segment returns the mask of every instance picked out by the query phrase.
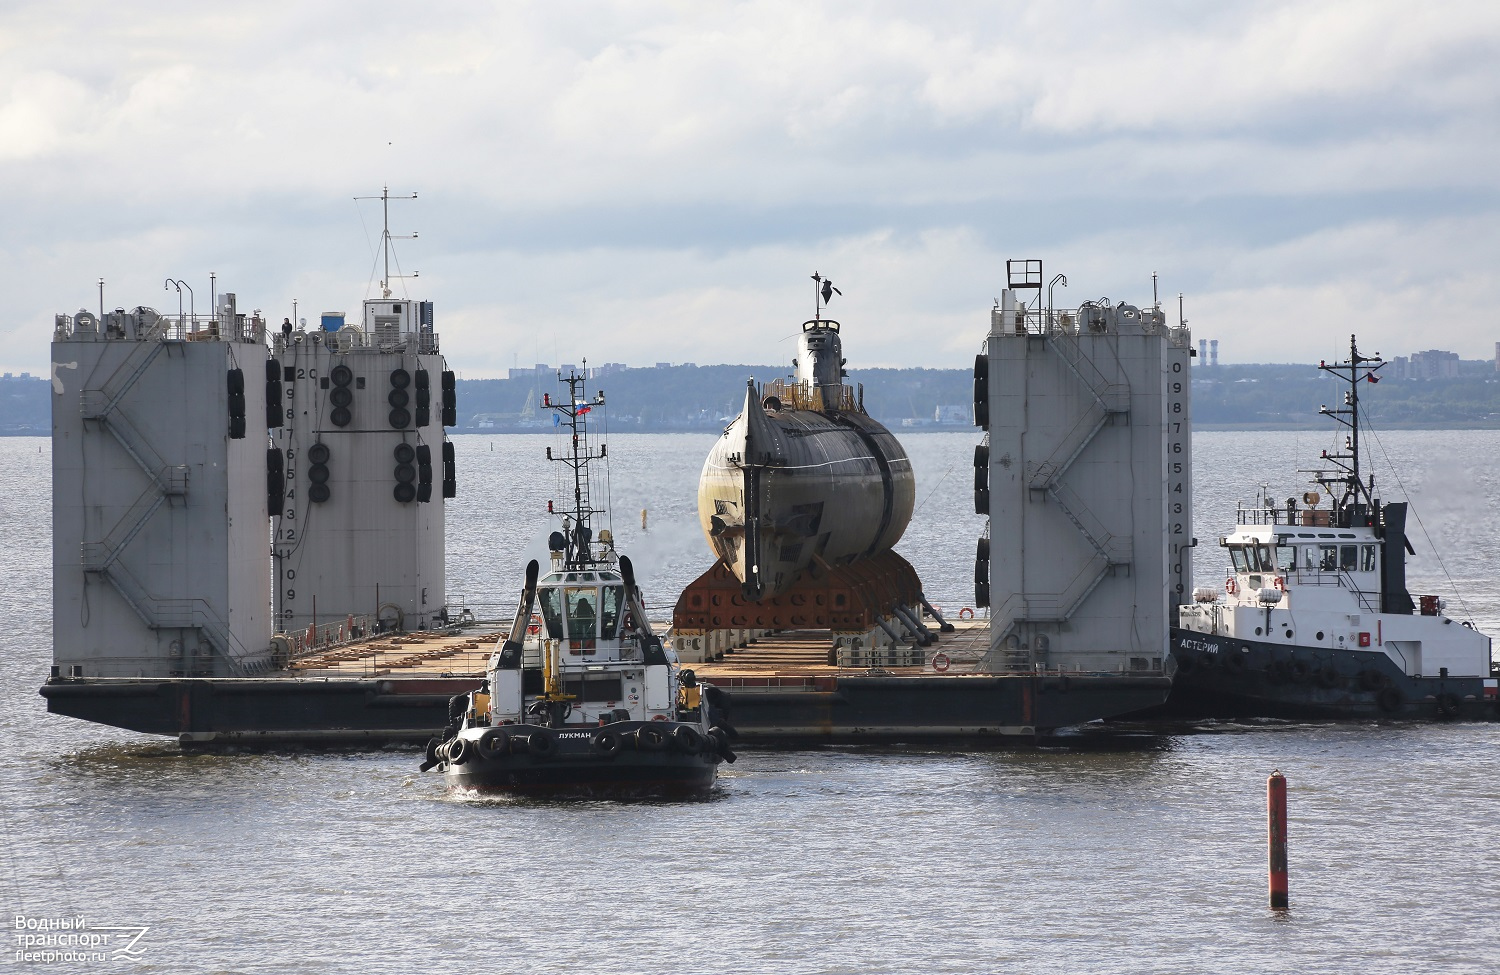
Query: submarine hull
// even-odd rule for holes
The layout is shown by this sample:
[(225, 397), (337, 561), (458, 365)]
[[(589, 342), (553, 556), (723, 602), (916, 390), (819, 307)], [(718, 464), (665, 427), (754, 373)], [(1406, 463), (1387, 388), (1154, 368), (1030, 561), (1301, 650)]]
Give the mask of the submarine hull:
[(741, 582), (746, 599), (759, 600), (786, 592), (816, 558), (833, 567), (851, 563), (891, 549), (904, 533), (914, 509), (915, 483), (911, 463), (899, 442), (885, 427), (858, 410), (814, 410), (783, 407), (777, 396), (760, 397), (751, 385), (744, 408), (709, 453), (699, 482), (699, 519), (711, 549)]

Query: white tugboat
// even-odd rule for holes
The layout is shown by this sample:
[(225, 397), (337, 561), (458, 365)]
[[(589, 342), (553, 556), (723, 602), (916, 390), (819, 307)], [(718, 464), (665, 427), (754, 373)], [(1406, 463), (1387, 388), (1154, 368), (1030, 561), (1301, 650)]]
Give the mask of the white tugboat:
[(727, 695), (698, 681), (652, 631), (629, 558), (616, 554), (609, 530), (593, 531), (594, 518), (603, 514), (590, 503), (589, 463), (607, 457), (607, 445), (590, 445), (586, 415), (604, 404), (602, 391), (587, 400), (582, 375), (567, 376), (567, 401), (543, 400), (572, 435), (564, 455), (547, 457), (572, 469), (574, 492), (572, 510), (550, 537), (551, 567), (540, 579), (538, 562), (528, 564), (525, 588), (510, 632), (496, 646), (480, 689), (451, 701), (449, 728), (430, 742), (423, 770), (439, 767), (455, 791), (597, 795), (702, 795), (714, 785), (718, 763), (734, 760), (727, 721)]
[[(1344, 453), (1323, 452), (1313, 480), (1321, 489), (1278, 503), (1264, 496), (1259, 507), (1240, 507), (1236, 530), (1219, 540), (1233, 564), (1222, 589), (1195, 589), (1193, 604), (1181, 606), (1171, 640), (1177, 671), (1166, 711), (1181, 717), (1209, 717), (1493, 719), (1500, 715), (1490, 638), (1446, 615), (1443, 601), (1434, 595), (1411, 596), (1406, 587), (1407, 503), (1383, 503), (1375, 494), (1374, 477), (1361, 474), (1359, 388), (1384, 364), (1380, 357), (1361, 356), (1352, 337), (1349, 362), (1318, 366), (1348, 384), (1341, 408), (1321, 410), (1349, 429)], [(1326, 491), (1332, 509), (1316, 507)]]

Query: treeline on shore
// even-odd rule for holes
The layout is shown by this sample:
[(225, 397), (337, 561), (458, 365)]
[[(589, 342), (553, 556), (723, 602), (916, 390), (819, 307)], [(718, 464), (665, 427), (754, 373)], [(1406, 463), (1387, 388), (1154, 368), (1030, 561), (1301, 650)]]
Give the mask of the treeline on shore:
[[(744, 405), (747, 379), (765, 382), (786, 377), (785, 367), (758, 365), (677, 365), (619, 369), (590, 381), (590, 390), (605, 390), (612, 430), (707, 430), (719, 428)], [(1200, 428), (1284, 428), (1321, 425), (1320, 406), (1336, 407), (1343, 386), (1313, 365), (1261, 364), (1207, 366), (1195, 364), (1192, 395), (1193, 423)], [(1371, 422), (1389, 428), (1500, 427), (1500, 376), (1489, 361), (1460, 362), (1459, 376), (1434, 379), (1392, 379), (1362, 388), (1362, 405)], [(847, 381), (862, 388), (866, 411), (890, 427), (908, 430), (966, 428), (971, 414), (972, 375), (969, 369), (913, 369), (852, 369)], [(541, 399), (559, 389), (555, 375), (549, 373), (514, 379), (458, 379), (458, 433), (523, 431), (551, 424)], [(50, 431), (50, 385), (46, 377), (0, 377), (0, 434), (45, 435)]]

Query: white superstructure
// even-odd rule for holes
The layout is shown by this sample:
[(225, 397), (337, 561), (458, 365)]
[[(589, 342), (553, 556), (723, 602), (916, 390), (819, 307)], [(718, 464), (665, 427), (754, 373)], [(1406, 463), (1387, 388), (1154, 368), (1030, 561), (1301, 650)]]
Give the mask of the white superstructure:
[(1191, 643), (1189, 632), (1220, 635), (1290, 648), (1373, 651), (1384, 654), (1408, 677), (1488, 677), (1490, 673), (1490, 639), (1475, 629), (1452, 621), (1439, 597), (1424, 594), (1414, 603), (1386, 562), (1387, 545), (1396, 545), (1395, 560), (1405, 559), (1405, 504), (1377, 504), (1373, 513), (1364, 509), (1341, 520), (1326, 509), (1268, 506), (1240, 509), (1236, 530), (1219, 540), (1231, 560), (1222, 590), (1198, 591), (1196, 603), (1180, 607), (1181, 640)]

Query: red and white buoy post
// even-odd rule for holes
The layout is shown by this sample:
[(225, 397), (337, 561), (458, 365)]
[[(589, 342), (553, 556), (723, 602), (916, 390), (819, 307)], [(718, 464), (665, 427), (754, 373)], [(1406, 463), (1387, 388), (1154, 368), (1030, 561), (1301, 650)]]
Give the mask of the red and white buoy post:
[(1271, 909), (1283, 910), (1289, 908), (1287, 841), (1287, 786), (1285, 776), (1278, 770), (1273, 770), (1267, 782), (1269, 900)]

